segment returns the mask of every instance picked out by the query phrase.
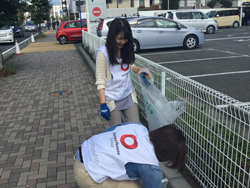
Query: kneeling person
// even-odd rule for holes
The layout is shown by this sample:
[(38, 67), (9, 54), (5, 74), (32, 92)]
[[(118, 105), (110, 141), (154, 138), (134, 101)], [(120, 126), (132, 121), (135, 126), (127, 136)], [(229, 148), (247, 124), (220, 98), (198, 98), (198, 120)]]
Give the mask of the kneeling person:
[(136, 123), (124, 123), (110, 127), (100, 134), (92, 136), (89, 140), (84, 141), (74, 157), (74, 173), (75, 179), (79, 187), (84, 188), (104, 187), (111, 188), (161, 188), (161, 170), (158, 163), (168, 161), (171, 168), (175, 168), (181, 171), (185, 168), (186, 152), (186, 141), (181, 131), (171, 124), (149, 132), (142, 124)]

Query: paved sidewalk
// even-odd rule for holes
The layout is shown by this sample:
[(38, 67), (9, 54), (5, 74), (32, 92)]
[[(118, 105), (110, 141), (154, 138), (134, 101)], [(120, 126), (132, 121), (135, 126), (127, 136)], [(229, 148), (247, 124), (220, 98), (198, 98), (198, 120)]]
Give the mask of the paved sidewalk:
[[(74, 180), (73, 173), (73, 162), (72, 158), (75, 152), (82, 142), (90, 137), (103, 131), (109, 125), (101, 117), (99, 113), (99, 101), (94, 83), (95, 81), (92, 73), (88, 66), (79, 55), (75, 48), (70, 45), (58, 45), (59, 43), (55, 41), (55, 34), (48, 32), (46, 38), (40, 39), (36, 39), (36, 43), (31, 44), (21, 51), (22, 55), (12, 57), (11, 59), (15, 64), (16, 74), (8, 77), (0, 77), (0, 167), (0, 188), (12, 188), (16, 187), (21, 188), (64, 188), (77, 187)], [(70, 95), (58, 96), (48, 95), (52, 92), (61, 90), (72, 91)], [(57, 48), (51, 48), (54, 44)], [(64, 46), (70, 47), (70, 50)]]

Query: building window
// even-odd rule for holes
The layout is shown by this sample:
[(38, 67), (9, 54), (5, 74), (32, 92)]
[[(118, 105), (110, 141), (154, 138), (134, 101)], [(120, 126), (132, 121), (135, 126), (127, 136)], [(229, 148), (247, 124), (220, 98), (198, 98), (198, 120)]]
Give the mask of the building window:
[(140, 0), (140, 4), (138, 5), (143, 6), (144, 6), (144, 0)]
[(118, 0), (118, 4), (126, 4), (126, 0)]
[(106, 0), (106, 4), (113, 4), (113, 0)]

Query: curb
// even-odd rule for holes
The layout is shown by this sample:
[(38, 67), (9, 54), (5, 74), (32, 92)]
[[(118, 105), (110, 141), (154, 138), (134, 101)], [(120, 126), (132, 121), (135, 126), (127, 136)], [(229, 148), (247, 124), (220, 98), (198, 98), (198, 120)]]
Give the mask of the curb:
[[(160, 162), (160, 166), (162, 170), (163, 174), (163, 178), (167, 178), (168, 180), (167, 188), (192, 188), (188, 183), (184, 177), (179, 173), (178, 174), (177, 170), (176, 170), (166, 167), (167, 166), (163, 164), (165, 163)], [(83, 58), (89, 66), (95, 75), (95, 64), (94, 62), (85, 51), (82, 47), (78, 47), (77, 50), (79, 53), (82, 58), (83, 56)]]

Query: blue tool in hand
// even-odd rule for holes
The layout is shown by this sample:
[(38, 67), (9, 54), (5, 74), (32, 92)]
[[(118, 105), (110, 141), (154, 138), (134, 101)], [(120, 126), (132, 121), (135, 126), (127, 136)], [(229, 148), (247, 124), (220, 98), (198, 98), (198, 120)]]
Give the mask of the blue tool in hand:
[(110, 119), (110, 110), (106, 103), (102, 104), (101, 103), (100, 113), (101, 111), (101, 116), (107, 120), (108, 122)]
[(146, 86), (149, 87), (150, 84), (146, 78), (147, 75), (149, 75), (145, 72), (143, 72), (140, 74), (141, 78)]

